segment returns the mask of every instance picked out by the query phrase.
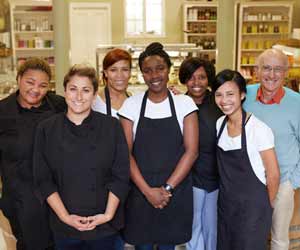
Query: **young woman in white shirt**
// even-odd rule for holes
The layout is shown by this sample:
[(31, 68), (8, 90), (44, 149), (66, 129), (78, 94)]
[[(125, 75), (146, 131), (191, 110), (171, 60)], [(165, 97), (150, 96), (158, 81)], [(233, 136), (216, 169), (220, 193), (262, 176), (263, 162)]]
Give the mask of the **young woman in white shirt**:
[(246, 96), (246, 84), (245, 80), (239, 72), (230, 70), (223, 70), (217, 76), (212, 88), (215, 94), (215, 100), (217, 105), (225, 115), (219, 118), (217, 122), (217, 156), (220, 179), (219, 197), (218, 204), (218, 231), (217, 250), (263, 250), (267, 249), (267, 241), (271, 226), (272, 208), (272, 204), (274, 200), (278, 189), (279, 179), (279, 170), (274, 147), (274, 137), (270, 128), (252, 114), (245, 112), (242, 107), (242, 103)]
[(172, 95), (167, 87), (168, 77), (171, 65), (170, 59), (160, 43), (152, 43), (140, 54), (139, 65), (148, 88), (146, 92), (132, 96), (125, 101), (119, 112), (120, 120), (124, 130), (130, 152), (130, 168), (132, 184), (132, 188), (128, 198), (125, 213), (125, 222), (124, 235), (125, 241), (135, 245), (135, 250), (153, 250), (155, 244), (159, 250), (174, 250), (176, 244), (187, 242), (191, 237), (193, 208), (192, 203), (192, 182), (190, 170), (198, 154), (198, 132), (197, 107), (191, 98), (185, 95)]

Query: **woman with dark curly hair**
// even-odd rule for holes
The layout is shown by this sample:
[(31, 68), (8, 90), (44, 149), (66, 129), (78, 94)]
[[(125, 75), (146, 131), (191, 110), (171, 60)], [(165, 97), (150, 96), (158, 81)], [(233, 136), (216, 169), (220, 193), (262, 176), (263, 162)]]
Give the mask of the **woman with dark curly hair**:
[(187, 244), (187, 250), (197, 250), (201, 249), (212, 250), (216, 250), (217, 234), (217, 209), (218, 187), (218, 178), (216, 156), (216, 133), (215, 126), (217, 119), (223, 114), (216, 105), (214, 99), (214, 97), (208, 87), (215, 81), (215, 67), (211, 62), (194, 57), (184, 60), (179, 70), (179, 78), (181, 83), (186, 85), (188, 90), (186, 94), (192, 97), (198, 108), (199, 132), (200, 139), (199, 142), (199, 155), (192, 169), (193, 183), (194, 212), (193, 223), (193, 233), (192, 238)]
[(176, 244), (180, 244), (189, 241), (191, 237), (192, 221), (192, 181), (190, 170), (198, 154), (198, 131), (197, 108), (192, 99), (185, 95), (172, 95), (167, 87), (168, 76), (171, 65), (170, 57), (163, 49), (161, 43), (152, 43), (140, 54), (139, 65), (148, 88), (146, 92), (132, 96), (125, 101), (119, 112), (130, 152), (130, 167), (132, 186), (128, 199), (125, 213), (126, 217), (124, 235), (126, 241), (134, 245), (136, 250), (152, 250), (155, 244), (159, 250), (173, 250)]
[(66, 106), (63, 97), (54, 94), (48, 91), (51, 78), (51, 70), (49, 64), (45, 61), (39, 58), (28, 58), (18, 69), (17, 75), (18, 91), (0, 101), (0, 158), (1, 176), (3, 187), (2, 196), (0, 200), (0, 208), (8, 219), (12, 228), (12, 231), (17, 240), (17, 250), (42, 250), (46, 249), (52, 245), (52, 236), (48, 222), (48, 209), (45, 204), (41, 204), (36, 197), (33, 185), (32, 163), (33, 145), (37, 124), (43, 120), (57, 113), (65, 111)]

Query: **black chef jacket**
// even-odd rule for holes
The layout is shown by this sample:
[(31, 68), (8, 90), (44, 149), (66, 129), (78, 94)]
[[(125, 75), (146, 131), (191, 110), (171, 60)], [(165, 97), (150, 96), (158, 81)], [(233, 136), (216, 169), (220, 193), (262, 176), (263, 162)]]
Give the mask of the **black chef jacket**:
[(207, 90), (202, 104), (198, 104), (199, 132), (200, 139), (199, 140), (199, 155), (193, 166), (192, 170), (193, 176), (193, 186), (202, 189), (206, 190), (208, 192), (212, 192), (218, 188), (218, 180), (219, 180), (217, 168), (216, 151), (216, 122), (218, 118), (223, 114), (216, 105), (215, 103), (213, 94)]
[[(65, 114), (58, 114), (41, 123), (37, 130), (34, 154), (34, 173), (36, 186), (39, 192), (40, 198), (43, 201), (54, 192), (58, 192), (67, 210), (71, 214), (76, 214), (82, 216), (90, 216), (105, 212), (109, 191), (115, 194), (120, 200), (123, 205), (127, 195), (129, 187), (129, 155), (128, 148), (123, 131), (117, 119), (105, 115), (97, 112), (91, 111), (90, 115), (83, 121), (81, 125), (75, 125), (69, 120)], [(85, 240), (91, 240), (114, 234), (123, 226), (123, 216), (120, 211), (123, 209), (118, 209), (115, 216), (112, 221), (98, 226), (92, 231), (81, 232), (60, 221), (53, 210), (50, 214), (50, 224), (53, 231), (56, 236), (66, 238), (73, 238)]]
[(34, 194), (33, 187), (32, 160), (32, 154), (35, 130), (38, 122), (51, 116), (56, 113), (64, 111), (66, 107), (64, 98), (49, 92), (44, 98), (41, 105), (37, 108), (26, 109), (21, 107), (17, 101), (18, 92), (17, 92), (0, 101), (0, 166), (3, 190), (2, 191), (2, 197), (0, 200), (0, 208), (9, 220), (14, 233), (18, 240), (18, 244), (25, 244), (28, 249), (43, 249), (47, 244), (46, 239), (49, 233), (46, 226), (38, 227), (39, 223), (44, 225), (47, 224), (47, 208), (39, 203)]

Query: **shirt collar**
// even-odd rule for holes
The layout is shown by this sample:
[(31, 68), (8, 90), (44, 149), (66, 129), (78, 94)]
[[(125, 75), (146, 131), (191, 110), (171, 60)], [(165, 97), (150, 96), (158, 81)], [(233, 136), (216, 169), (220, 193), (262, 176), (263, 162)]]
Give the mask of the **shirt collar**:
[(272, 99), (267, 102), (264, 102), (263, 95), (262, 87), (260, 86), (258, 89), (256, 97), (256, 100), (259, 101), (264, 104), (280, 104), (281, 101), (285, 94), (285, 91), (283, 87), (279, 88), (278, 90), (272, 98)]

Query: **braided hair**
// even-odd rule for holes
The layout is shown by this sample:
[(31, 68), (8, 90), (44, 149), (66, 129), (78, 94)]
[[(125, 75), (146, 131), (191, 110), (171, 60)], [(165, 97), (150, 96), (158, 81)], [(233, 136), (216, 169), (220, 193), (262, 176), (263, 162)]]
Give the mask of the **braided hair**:
[(164, 59), (165, 63), (167, 64), (168, 68), (170, 68), (172, 64), (169, 56), (165, 50), (164, 51), (163, 46), (161, 43), (157, 42), (152, 42), (154, 43), (149, 44), (144, 51), (140, 54), (139, 59), (139, 66), (142, 71), (142, 64), (146, 57), (153, 56), (157, 55)]

